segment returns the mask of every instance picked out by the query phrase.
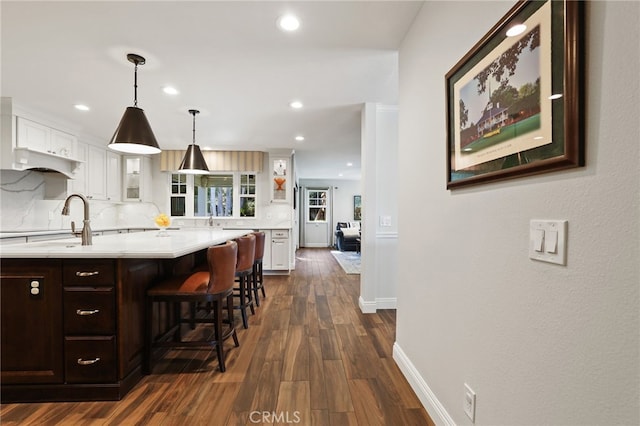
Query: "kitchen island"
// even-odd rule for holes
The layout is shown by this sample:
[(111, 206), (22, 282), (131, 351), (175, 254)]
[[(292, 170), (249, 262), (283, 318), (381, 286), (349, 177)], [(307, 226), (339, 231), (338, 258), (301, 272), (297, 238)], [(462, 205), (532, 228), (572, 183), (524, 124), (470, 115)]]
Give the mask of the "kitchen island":
[[(72, 238), (20, 244), (0, 245), (1, 349), (1, 402), (119, 400), (142, 378), (145, 332), (145, 296), (147, 288), (170, 275), (185, 273), (205, 261), (207, 247), (247, 234), (250, 230), (191, 229), (187, 230), (169, 230), (166, 237), (159, 237), (156, 231), (127, 234), (107, 235), (94, 237), (92, 246), (82, 246), (79, 239)], [(154, 336), (165, 330), (153, 329)], [(167, 316), (168, 312), (157, 312), (159, 316)]]

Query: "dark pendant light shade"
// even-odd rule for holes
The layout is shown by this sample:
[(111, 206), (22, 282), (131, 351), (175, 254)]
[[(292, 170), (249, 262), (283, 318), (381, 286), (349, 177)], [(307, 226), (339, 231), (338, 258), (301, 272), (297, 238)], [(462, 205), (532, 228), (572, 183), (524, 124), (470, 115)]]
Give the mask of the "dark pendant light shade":
[(197, 110), (189, 110), (189, 113), (193, 115), (193, 141), (191, 145), (189, 145), (178, 171), (178, 173), (191, 174), (206, 174), (210, 172), (199, 146), (195, 144), (195, 115), (200, 112)]
[(145, 63), (145, 59), (139, 55), (133, 54), (128, 54), (126, 59), (135, 64), (134, 81), (134, 106), (126, 109), (116, 130), (108, 145), (110, 149), (124, 153), (145, 154), (156, 154), (161, 152), (158, 144), (143, 110), (137, 107), (137, 66)]

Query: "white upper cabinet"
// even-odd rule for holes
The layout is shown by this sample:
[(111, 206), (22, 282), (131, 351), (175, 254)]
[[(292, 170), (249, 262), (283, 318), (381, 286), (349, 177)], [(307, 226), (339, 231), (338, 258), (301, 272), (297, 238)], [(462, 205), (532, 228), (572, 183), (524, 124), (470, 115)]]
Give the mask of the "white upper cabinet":
[(134, 201), (149, 202), (152, 198), (152, 180), (151, 159), (144, 156), (123, 156), (123, 188), (122, 197), (123, 201)]
[(17, 117), (17, 147), (73, 159), (77, 158), (76, 155), (76, 148), (77, 140), (75, 136), (49, 127), (21, 117)]
[(87, 194), (89, 198), (103, 200), (107, 200), (106, 189), (106, 151), (105, 149), (89, 145), (87, 162), (88, 166), (87, 181)]
[(122, 169), (121, 164), (122, 162), (121, 155), (106, 149), (106, 163), (107, 161), (106, 176), (107, 180), (106, 185), (107, 200), (114, 201), (120, 201), (121, 199), (122, 174), (121, 169)]

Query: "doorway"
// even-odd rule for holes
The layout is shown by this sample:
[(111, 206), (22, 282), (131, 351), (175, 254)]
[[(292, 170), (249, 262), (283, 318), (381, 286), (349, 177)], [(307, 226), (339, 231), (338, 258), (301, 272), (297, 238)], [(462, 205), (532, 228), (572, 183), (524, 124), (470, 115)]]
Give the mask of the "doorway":
[(331, 246), (331, 232), (330, 225), (332, 222), (332, 199), (330, 187), (312, 188), (305, 187), (303, 193), (303, 207), (301, 210), (302, 236), (301, 247), (320, 248), (325, 248)]

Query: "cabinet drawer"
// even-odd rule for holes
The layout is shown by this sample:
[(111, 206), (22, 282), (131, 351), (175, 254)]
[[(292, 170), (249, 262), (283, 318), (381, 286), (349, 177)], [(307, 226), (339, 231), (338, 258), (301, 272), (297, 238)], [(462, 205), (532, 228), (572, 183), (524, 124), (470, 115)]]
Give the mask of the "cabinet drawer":
[(114, 286), (114, 273), (115, 265), (113, 261), (104, 261), (92, 259), (79, 259), (71, 261), (65, 261), (63, 265), (63, 282), (65, 286), (96, 286), (105, 285)]
[(80, 287), (64, 287), (64, 330), (65, 334), (115, 334), (115, 300), (114, 287), (98, 287), (94, 288)]
[(115, 336), (79, 337), (73, 337), (67, 336), (65, 339), (65, 362), (66, 368), (65, 377), (67, 383), (109, 383), (117, 381), (116, 355)]
[(272, 238), (288, 238), (289, 236), (289, 231), (287, 230), (272, 230)]

